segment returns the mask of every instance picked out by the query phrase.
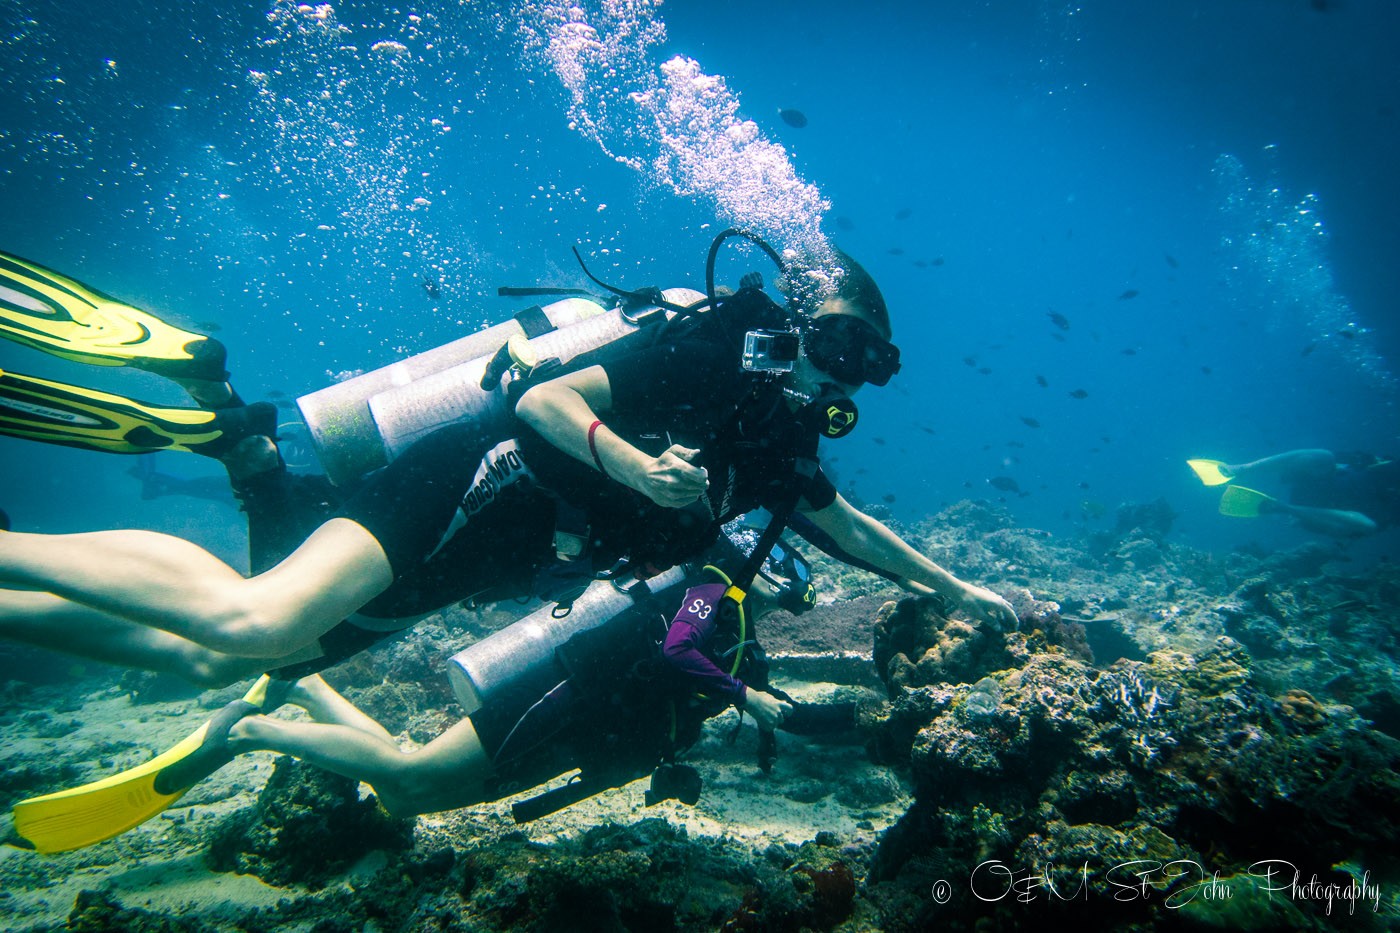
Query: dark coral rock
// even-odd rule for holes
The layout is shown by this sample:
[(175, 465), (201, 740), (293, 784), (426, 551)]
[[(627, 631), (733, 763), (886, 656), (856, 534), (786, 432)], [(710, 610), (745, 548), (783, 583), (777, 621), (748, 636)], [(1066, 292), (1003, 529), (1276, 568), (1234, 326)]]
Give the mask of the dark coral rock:
[(970, 682), (1007, 665), (1001, 637), (977, 623), (949, 619), (941, 614), (942, 601), (932, 597), (911, 597), (881, 607), (875, 621), (874, 662), (893, 697), (901, 689), (932, 684)]
[(413, 821), (393, 819), (380, 810), (374, 798), (360, 800), (357, 782), (282, 756), (256, 806), (231, 815), (215, 831), (206, 856), (212, 869), (252, 874), (271, 884), (302, 883), (317, 887), (370, 852), (381, 849), (400, 850), (413, 846)]
[(211, 933), (217, 928), (201, 920), (167, 916), (136, 908), (124, 907), (110, 896), (100, 892), (84, 890), (79, 893), (64, 929), (73, 933)]

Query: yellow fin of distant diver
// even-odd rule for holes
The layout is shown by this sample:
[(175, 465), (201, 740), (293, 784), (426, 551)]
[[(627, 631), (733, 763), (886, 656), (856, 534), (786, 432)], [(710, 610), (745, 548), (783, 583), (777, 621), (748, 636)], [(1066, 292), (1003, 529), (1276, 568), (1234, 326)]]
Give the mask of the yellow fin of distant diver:
[(1189, 459), (1187, 463), (1205, 486), (1221, 485), (1229, 482), (1233, 477), (1233, 472), (1228, 465), (1220, 461), (1205, 459)]
[(1219, 507), (1220, 514), (1232, 517), (1253, 518), (1270, 511), (1273, 506), (1277, 505), (1277, 500), (1261, 492), (1238, 485), (1230, 485), (1223, 493)]
[(190, 788), (231, 760), (224, 743), (230, 727), (245, 716), (265, 709), (271, 679), (264, 674), (241, 700), (230, 703), (173, 748), (146, 763), (101, 780), (83, 786), (18, 802), (13, 808), (14, 830), (40, 853), (54, 853), (85, 847), (119, 835), (163, 812)]
[(17, 256), (0, 251), (0, 335), (59, 357), (96, 365), (131, 366), (172, 378), (221, 382), (226, 380), (225, 349), (219, 341), (181, 329), (73, 279)]

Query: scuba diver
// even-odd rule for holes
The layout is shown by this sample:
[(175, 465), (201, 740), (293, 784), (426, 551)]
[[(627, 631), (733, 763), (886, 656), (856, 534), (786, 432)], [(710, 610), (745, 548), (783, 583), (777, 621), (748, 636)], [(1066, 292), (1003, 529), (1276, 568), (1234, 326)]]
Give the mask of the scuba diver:
[[(767, 682), (768, 665), (756, 638), (755, 620), (781, 605), (803, 611), (815, 602), (806, 562), (785, 543), (771, 553), (742, 610), (732, 616), (721, 612), (722, 595), (733, 581), (721, 567), (736, 568), (748, 555), (725, 537), (704, 556), (715, 563), (681, 568), (638, 600), (615, 593), (575, 610), (604, 618), (596, 627), (557, 619), (547, 608), (476, 643), (453, 658), (449, 666), (457, 696), (470, 715), (421, 748), (405, 752), (384, 729), (313, 674), (288, 687), (282, 700), (310, 712), (313, 722), (249, 715), (230, 726), (223, 755), (259, 750), (289, 754), (326, 769), (371, 784), (391, 814), (415, 815), (501, 799), (578, 769), (569, 781), (512, 806), (517, 823), (533, 820), (596, 793), (652, 774), (646, 805), (673, 798), (693, 805), (701, 792), (698, 772), (676, 759), (699, 738), (701, 723), (733, 706), (752, 717), (760, 730), (759, 766), (767, 773), (776, 758), (773, 729), (806, 735), (851, 732), (856, 728), (855, 703), (801, 704)], [(539, 663), (522, 663), (533, 628), (561, 625), (576, 631)]]
[[(741, 609), (760, 565), (790, 521), (826, 551), (917, 591), (938, 593), (953, 608), (1002, 627), (1015, 627), (1015, 614), (1004, 600), (947, 572), (845, 501), (819, 469), (817, 441), (846, 434), (857, 419), (851, 395), (866, 382), (884, 386), (900, 367), (884, 300), (869, 273), (845, 254), (833, 292), (780, 305), (749, 275), (736, 293), (720, 296), (712, 282), (716, 252), (731, 230), (715, 240), (706, 266), (706, 293), (681, 306), (656, 290), (616, 293), (633, 336), (579, 353), (565, 365), (533, 362), (514, 338), (480, 372), (482, 394), (505, 411), (504, 419), (445, 419), (348, 492), (322, 484), (310, 496), (293, 495), (295, 484), (277, 455), (273, 406), (243, 405), (226, 380), (222, 348), (31, 262), (0, 255), (0, 332), (65, 358), (146, 368), (178, 380), (203, 407), (172, 410), (11, 372), (0, 373), (0, 433), (127, 454), (177, 448), (220, 458), (249, 514), (254, 574), (249, 578), (183, 539), (139, 530), (60, 535), (0, 532), (0, 636), (121, 664), (175, 672), (213, 684), (271, 669), (281, 678), (304, 676), (455, 602), (536, 595), (561, 603), (619, 564), (639, 583), (704, 551), (728, 520), (763, 506), (774, 518), (720, 600), (728, 616)], [(153, 765), (198, 760), (201, 747), (232, 723), (212, 721)], [(244, 699), (253, 710), (274, 704), (263, 680)], [(821, 270), (783, 268), (791, 285)], [(769, 703), (751, 689), (746, 705)], [(775, 725), (786, 714), (774, 700)]]
[[(1272, 514), (1288, 516), (1306, 530), (1340, 539), (1352, 539), (1376, 533), (1386, 527), (1400, 523), (1400, 462), (1360, 451), (1338, 455), (1327, 449), (1295, 449), (1238, 465), (1205, 459), (1187, 460), (1195, 475), (1207, 486), (1226, 485), (1219, 507), (1221, 515), (1249, 518)], [(1257, 481), (1272, 479), (1289, 486), (1289, 501), (1285, 502), (1250, 487)]]

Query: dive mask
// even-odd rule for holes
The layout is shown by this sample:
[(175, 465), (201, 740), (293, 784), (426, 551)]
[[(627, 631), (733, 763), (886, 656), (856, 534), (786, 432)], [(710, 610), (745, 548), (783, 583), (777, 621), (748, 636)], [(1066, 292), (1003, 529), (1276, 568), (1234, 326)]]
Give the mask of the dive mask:
[(759, 575), (777, 591), (777, 600), (780, 607), (794, 614), (800, 614), (814, 607), (816, 600), (816, 593), (809, 564), (800, 553), (780, 539), (774, 546), (759, 571)]
[(830, 314), (814, 319), (802, 334), (803, 345), (810, 360), (816, 367), (845, 385), (858, 386), (866, 382), (883, 387), (900, 369), (900, 352), (895, 345), (881, 337), (868, 322), (848, 314)]

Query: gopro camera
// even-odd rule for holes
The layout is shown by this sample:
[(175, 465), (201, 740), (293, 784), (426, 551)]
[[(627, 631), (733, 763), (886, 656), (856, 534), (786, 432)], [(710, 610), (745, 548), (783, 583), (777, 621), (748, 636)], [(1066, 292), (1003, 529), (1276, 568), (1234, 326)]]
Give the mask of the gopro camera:
[(757, 330), (746, 332), (742, 360), (743, 370), (753, 372), (778, 373), (792, 372), (798, 355), (800, 341), (797, 331), (772, 331)]

